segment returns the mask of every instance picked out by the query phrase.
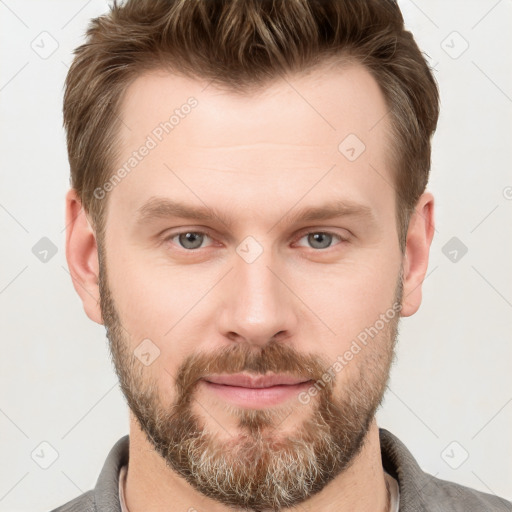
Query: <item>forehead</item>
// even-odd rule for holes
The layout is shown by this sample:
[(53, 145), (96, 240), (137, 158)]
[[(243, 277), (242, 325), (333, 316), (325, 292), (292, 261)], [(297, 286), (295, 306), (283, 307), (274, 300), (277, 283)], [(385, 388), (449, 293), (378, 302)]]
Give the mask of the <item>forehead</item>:
[(305, 75), (283, 76), (261, 89), (247, 93), (222, 90), (205, 80), (187, 78), (162, 71), (154, 71), (138, 77), (127, 90), (121, 108), (120, 149), (116, 169), (124, 167), (129, 175), (110, 193), (110, 201), (124, 207), (124, 214), (133, 212), (152, 196), (185, 197), (196, 205), (203, 196), (214, 202), (225, 202), (232, 211), (237, 202), (229, 198), (238, 197), (240, 206), (261, 206), (262, 196), (267, 199), (265, 205), (270, 211), (278, 198), (290, 207), (330, 169), (336, 168), (314, 188), (308, 199), (329, 191), (333, 197), (339, 190), (352, 199), (363, 199), (379, 208), (386, 208), (395, 191), (385, 189), (392, 181), (389, 161), (389, 118), (385, 99), (374, 77), (361, 65), (350, 64), (337, 68), (331, 66), (317, 69)]
[[(194, 130), (188, 130), (181, 120), (174, 126), (173, 137), (177, 143), (218, 146), (224, 144), (230, 147), (247, 143), (267, 142), (300, 144), (323, 143), (334, 143), (345, 133), (356, 133), (362, 140), (370, 142), (388, 128), (386, 116), (388, 109), (383, 95), (376, 81), (367, 69), (359, 64), (346, 62), (339, 65), (320, 66), (306, 74), (281, 76), (265, 86), (245, 92), (241, 90), (220, 89), (205, 79), (192, 79), (157, 70), (138, 77), (127, 89), (121, 108), (122, 123), (121, 138), (127, 146), (139, 143), (139, 132), (150, 133), (162, 122), (170, 119), (173, 113), (183, 107), (190, 98), (196, 98), (199, 108), (193, 109)], [(266, 133), (268, 128), (273, 128), (272, 132)], [(217, 128), (211, 131), (212, 123)], [(297, 120), (304, 121), (297, 126)], [(373, 132), (378, 124), (380, 129)]]

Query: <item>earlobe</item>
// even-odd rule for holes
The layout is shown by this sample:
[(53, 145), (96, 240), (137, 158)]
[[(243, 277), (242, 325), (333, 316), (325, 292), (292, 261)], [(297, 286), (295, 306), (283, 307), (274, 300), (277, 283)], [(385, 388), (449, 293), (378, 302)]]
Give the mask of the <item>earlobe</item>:
[(103, 324), (99, 300), (99, 265), (96, 238), (94, 231), (76, 193), (76, 189), (70, 189), (66, 195), (66, 258), (73, 285), (82, 301), (84, 309), (88, 317), (99, 324)]
[(411, 216), (408, 229), (406, 247), (403, 264), (403, 292), (401, 316), (407, 317), (413, 315), (419, 309), (422, 298), (422, 284), (426, 274), (428, 266), (430, 248), (434, 232), (434, 196), (429, 192), (425, 192), (419, 199), (414, 211)]

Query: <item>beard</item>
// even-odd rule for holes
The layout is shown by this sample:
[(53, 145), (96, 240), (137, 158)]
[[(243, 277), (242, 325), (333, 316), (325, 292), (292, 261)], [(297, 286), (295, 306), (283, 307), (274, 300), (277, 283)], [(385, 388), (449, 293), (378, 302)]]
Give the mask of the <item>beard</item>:
[[(395, 314), (379, 333), (367, 344), (341, 372), (350, 372), (339, 394), (334, 393), (334, 380), (325, 378), (333, 364), (320, 355), (299, 353), (289, 345), (271, 340), (261, 348), (245, 343), (232, 344), (212, 353), (196, 353), (189, 356), (179, 366), (175, 380), (176, 398), (171, 405), (162, 402), (157, 377), (134, 356), (128, 334), (123, 327), (107, 282), (106, 269), (102, 262), (100, 249), (99, 285), (101, 310), (109, 341), (112, 360), (128, 405), (150, 443), (168, 466), (202, 494), (227, 506), (242, 510), (259, 512), (297, 506), (320, 491), (337, 476), (348, 468), (362, 448), (370, 426), (386, 389), (398, 331), (399, 313)], [(237, 422), (236, 434), (223, 439), (208, 427), (205, 414), (196, 414), (193, 408), (201, 378), (213, 373), (240, 373), (263, 374), (269, 372), (289, 374), (316, 382), (318, 394), (306, 404), (298, 400), (290, 405), (266, 409), (228, 408)], [(284, 435), (283, 421), (299, 408), (302, 412), (302, 421)], [(401, 304), (403, 284), (400, 273), (395, 292), (394, 304)]]

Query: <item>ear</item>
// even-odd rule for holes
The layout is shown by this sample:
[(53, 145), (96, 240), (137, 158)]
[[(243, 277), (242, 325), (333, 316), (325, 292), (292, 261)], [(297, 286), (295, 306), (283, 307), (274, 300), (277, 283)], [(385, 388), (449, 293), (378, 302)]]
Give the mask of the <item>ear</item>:
[(99, 284), (98, 280), (99, 266), (96, 237), (93, 229), (77, 195), (75, 189), (70, 189), (66, 195), (66, 258), (74, 287), (82, 301), (84, 309), (88, 317), (99, 324), (103, 324), (99, 300)]
[(407, 233), (406, 248), (403, 264), (403, 294), (401, 316), (407, 317), (413, 315), (419, 308), (422, 298), (422, 284), (426, 274), (428, 265), (430, 248), (433, 237), (435, 227), (434, 222), (434, 196), (429, 192), (425, 192), (420, 197), (414, 211), (411, 215)]

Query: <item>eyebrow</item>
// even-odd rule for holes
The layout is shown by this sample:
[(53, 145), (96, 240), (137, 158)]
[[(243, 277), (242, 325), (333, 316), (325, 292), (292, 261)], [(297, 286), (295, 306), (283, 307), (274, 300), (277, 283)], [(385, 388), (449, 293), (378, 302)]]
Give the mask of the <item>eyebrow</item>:
[[(233, 225), (233, 220), (215, 208), (205, 206), (196, 206), (162, 197), (154, 196), (137, 209), (136, 220), (136, 225), (143, 225), (157, 219), (180, 218), (201, 221), (219, 221), (230, 229)], [(353, 217), (375, 223), (376, 217), (371, 207), (348, 200), (334, 200), (319, 206), (309, 206), (296, 209), (293, 208), (276, 222), (274, 226), (284, 221), (291, 224), (302, 222), (319, 221), (345, 217)]]

